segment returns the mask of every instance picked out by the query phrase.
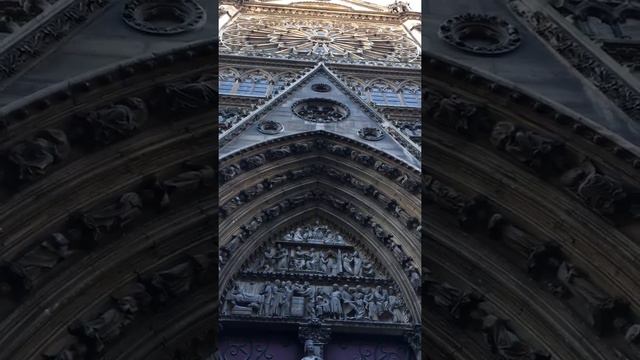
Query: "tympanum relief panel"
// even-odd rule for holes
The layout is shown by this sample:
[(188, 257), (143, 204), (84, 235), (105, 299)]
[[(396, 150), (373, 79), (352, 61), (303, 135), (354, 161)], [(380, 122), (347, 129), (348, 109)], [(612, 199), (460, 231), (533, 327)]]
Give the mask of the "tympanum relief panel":
[(399, 291), (366, 252), (353, 245), (345, 236), (323, 224), (317, 222), (292, 229), (258, 251), (227, 291), (223, 300), (222, 315), (234, 317), (281, 318), (292, 320), (314, 318), (337, 321), (370, 321), (405, 324), (410, 322), (410, 316)]

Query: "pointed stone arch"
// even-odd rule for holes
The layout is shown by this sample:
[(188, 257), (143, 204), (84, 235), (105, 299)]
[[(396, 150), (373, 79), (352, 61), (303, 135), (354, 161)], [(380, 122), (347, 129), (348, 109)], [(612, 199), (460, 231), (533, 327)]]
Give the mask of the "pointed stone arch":
[[(365, 292), (378, 286), (389, 286), (394, 289), (383, 296), (401, 300), (403, 311), (398, 310), (396, 315), (406, 311), (407, 319), (385, 312), (383, 320), (370, 318), (366, 313), (362, 319), (336, 319), (323, 317), (318, 319), (324, 327), (329, 326), (337, 333), (355, 330), (373, 334), (384, 329), (388, 336), (400, 337), (413, 331), (420, 318), (420, 199), (419, 172), (402, 161), (358, 141), (321, 131), (282, 137), (250, 146), (221, 159), (222, 186), (220, 190), (220, 248), (222, 264), (219, 281), (222, 320), (232, 324), (242, 321), (252, 323), (277, 322), (281, 328), (295, 328), (315, 319), (305, 309), (297, 308), (296, 316), (261, 316), (254, 304), (244, 303), (233, 314), (228, 305), (229, 299), (263, 299), (257, 295), (269, 288), (264, 281), (279, 279), (309, 281), (316, 291), (329, 291), (334, 283), (347, 285), (347, 292), (358, 298), (365, 295), (353, 289), (357, 282), (345, 272), (332, 276), (322, 273), (307, 277), (289, 273), (247, 273), (256, 257), (281, 237), (282, 233), (300, 225), (312, 223), (317, 220), (330, 225), (349, 238), (365, 258), (379, 265), (376, 271), (386, 274), (387, 280), (359, 278)], [(284, 289), (300, 285), (293, 284), (276, 285)], [(345, 317), (357, 316), (350, 311)], [(309, 300), (302, 300), (302, 304), (309, 304)], [(371, 303), (370, 308), (375, 309), (375, 303)], [(341, 303), (345, 308), (351, 305)], [(254, 286), (247, 279), (254, 281)]]

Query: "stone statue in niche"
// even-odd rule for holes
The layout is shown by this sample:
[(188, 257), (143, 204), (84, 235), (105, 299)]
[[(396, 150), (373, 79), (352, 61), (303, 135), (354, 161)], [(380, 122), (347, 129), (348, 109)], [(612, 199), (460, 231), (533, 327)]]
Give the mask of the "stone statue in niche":
[(111, 233), (115, 231), (121, 231), (131, 222), (141, 215), (143, 206), (140, 196), (135, 191), (123, 194), (118, 201), (114, 203), (97, 210), (88, 212), (81, 215), (80, 218), (83, 234), (83, 238), (90, 246), (96, 243), (103, 233)]
[(15, 186), (34, 180), (46, 174), (49, 167), (55, 163), (64, 160), (68, 156), (70, 149), (66, 134), (63, 131), (54, 129), (47, 129), (37, 133), (31, 139), (23, 141), (15, 145), (9, 150), (8, 157), (7, 179), (10, 185)]
[(125, 100), (118, 104), (107, 106), (95, 111), (88, 113), (82, 122), (85, 135), (92, 143), (92, 145), (108, 145), (114, 142), (133, 135), (148, 118), (148, 112), (146, 103), (140, 98), (133, 97)]
[(165, 101), (167, 101), (169, 111), (173, 113), (189, 113), (197, 111), (204, 111), (212, 109), (217, 103), (218, 96), (212, 84), (213, 79), (204, 77), (194, 82), (183, 84), (174, 84), (165, 86)]
[(591, 208), (601, 214), (606, 215), (613, 215), (628, 208), (628, 198), (627, 194), (619, 183), (615, 180), (605, 175), (600, 174), (595, 167), (590, 161), (586, 161), (578, 167), (568, 171), (562, 176), (562, 180), (565, 185), (574, 190), (581, 199)]

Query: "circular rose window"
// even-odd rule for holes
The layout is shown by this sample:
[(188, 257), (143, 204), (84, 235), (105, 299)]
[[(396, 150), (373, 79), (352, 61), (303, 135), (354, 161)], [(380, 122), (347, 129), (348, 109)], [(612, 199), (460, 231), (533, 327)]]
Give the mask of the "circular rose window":
[(176, 34), (196, 29), (202, 27), (206, 22), (206, 11), (194, 0), (130, 0), (125, 5), (124, 11), (122, 15), (124, 21), (130, 26), (140, 31), (155, 34)]
[(312, 90), (318, 92), (327, 92), (331, 91), (331, 87), (329, 85), (322, 83), (316, 83), (318, 84), (313, 84), (311, 87)]
[(482, 14), (463, 14), (447, 20), (440, 26), (439, 35), (443, 40), (460, 49), (473, 53), (484, 55), (496, 55), (501, 54), (515, 50), (521, 44), (521, 39), (517, 29), (505, 21), (495, 16)]
[(341, 121), (345, 119), (349, 116), (349, 110), (345, 105), (333, 100), (317, 98), (313, 98), (309, 99), (305, 99), (295, 102), (292, 107), (292, 111), (299, 117), (307, 121), (322, 123), (328, 123)]

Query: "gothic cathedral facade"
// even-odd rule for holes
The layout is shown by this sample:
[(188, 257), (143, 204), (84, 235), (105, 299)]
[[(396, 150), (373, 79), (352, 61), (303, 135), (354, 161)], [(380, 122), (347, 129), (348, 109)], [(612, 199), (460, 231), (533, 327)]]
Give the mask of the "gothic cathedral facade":
[(219, 355), (224, 359), (236, 359), (237, 353), (248, 359), (332, 359), (363, 358), (420, 359), (421, 287), (421, 89), (420, 14), (412, 11), (402, 2), (386, 7), (362, 1), (271, 2), (226, 3), (220, 7), (219, 132), (220, 206), (219, 219), (220, 261), (219, 284), (220, 312)]

